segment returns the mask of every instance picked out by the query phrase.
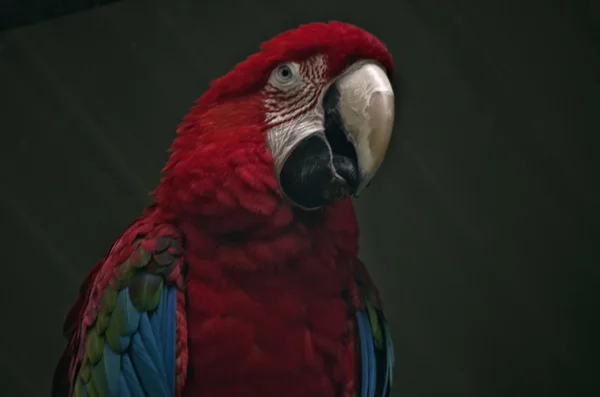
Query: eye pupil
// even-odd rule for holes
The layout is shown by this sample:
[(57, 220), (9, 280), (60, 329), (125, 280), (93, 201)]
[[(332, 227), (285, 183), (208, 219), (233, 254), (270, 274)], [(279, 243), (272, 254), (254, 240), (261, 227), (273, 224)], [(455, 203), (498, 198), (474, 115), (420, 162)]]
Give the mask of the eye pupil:
[(290, 78), (292, 73), (289, 67), (287, 66), (282, 66), (279, 70), (279, 74), (282, 78), (286, 79)]

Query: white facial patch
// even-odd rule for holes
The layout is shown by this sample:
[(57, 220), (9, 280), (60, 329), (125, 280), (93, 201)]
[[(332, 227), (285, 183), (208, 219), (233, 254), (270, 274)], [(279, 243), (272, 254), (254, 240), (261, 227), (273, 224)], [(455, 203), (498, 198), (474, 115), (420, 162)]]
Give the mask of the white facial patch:
[(306, 60), (301, 63), (289, 63), (290, 70), (294, 73), (293, 84), (287, 83), (283, 86), (276, 77), (270, 79), (263, 92), (265, 99), (264, 104), (266, 112), (265, 121), (270, 127), (267, 133), (267, 144), (275, 162), (275, 169), (279, 170), (295, 146), (306, 137), (318, 131), (323, 131), (324, 116), (321, 104), (325, 88), (327, 87), (326, 75), (327, 69), (327, 61), (325, 55), (317, 55)]
[(383, 67), (374, 61), (366, 60), (355, 62), (341, 76), (330, 82), (327, 78), (327, 59), (325, 55), (317, 55), (299, 63), (291, 62), (280, 64), (274, 69), (268, 82), (263, 91), (265, 111), (265, 121), (269, 127), (267, 131), (267, 144), (275, 162), (274, 166), (277, 177), (288, 157), (301, 141), (316, 133), (321, 133), (321, 138), (325, 140), (323, 99), (327, 89), (334, 83), (339, 93), (338, 111), (344, 128), (356, 151), (360, 176), (360, 182), (356, 195), (370, 182), (384, 159), (391, 136), (394, 119), (394, 96), (391, 84)]

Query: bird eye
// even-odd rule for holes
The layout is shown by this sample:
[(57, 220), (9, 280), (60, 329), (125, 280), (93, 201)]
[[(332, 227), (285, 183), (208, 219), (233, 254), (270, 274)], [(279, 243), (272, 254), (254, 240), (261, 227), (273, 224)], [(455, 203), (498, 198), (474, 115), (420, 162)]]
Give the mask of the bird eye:
[(294, 79), (294, 72), (293, 65), (287, 64), (283, 64), (276, 67), (273, 74), (273, 78), (278, 85), (282, 86), (286, 86), (290, 84)]
[(283, 80), (287, 80), (291, 78), (292, 76), (292, 72), (289, 66), (285, 65), (278, 67), (278, 76)]

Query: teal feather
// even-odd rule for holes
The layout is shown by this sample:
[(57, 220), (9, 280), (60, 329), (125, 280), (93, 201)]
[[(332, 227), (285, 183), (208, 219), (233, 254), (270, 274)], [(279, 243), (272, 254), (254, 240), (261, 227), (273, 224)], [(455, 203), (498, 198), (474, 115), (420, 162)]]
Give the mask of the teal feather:
[[(117, 293), (114, 306), (104, 336), (91, 333), (88, 356), (92, 358), (91, 377), (82, 389), (81, 396), (87, 396), (92, 393), (86, 389), (90, 388), (98, 392), (93, 394), (99, 397), (173, 397), (175, 388), (176, 308), (177, 310), (176, 288), (171, 286), (163, 286), (157, 302), (152, 306), (150, 300), (138, 295), (134, 295), (139, 307), (153, 307), (149, 312), (141, 311), (136, 308), (130, 295), (131, 290), (126, 287)], [(142, 276), (136, 275), (139, 282), (145, 281)], [(150, 291), (153, 295), (156, 291)]]
[(375, 342), (368, 314), (364, 310), (359, 310), (356, 315), (358, 327), (361, 350), (361, 362), (362, 372), (361, 393), (361, 397), (375, 397), (376, 384), (377, 378), (377, 363), (374, 346)]
[(392, 342), (388, 324), (381, 310), (371, 305), (372, 312), (370, 316), (368, 311), (363, 309), (357, 311), (356, 316), (359, 342), (361, 366), (361, 387), (359, 397), (388, 397), (389, 395), (392, 382), (394, 362), (394, 355)]
[(165, 373), (164, 362), (162, 352), (159, 348), (158, 343), (159, 338), (156, 338), (155, 336), (149, 320), (147, 314), (143, 314), (141, 318), (139, 331), (138, 334), (140, 338), (140, 342), (144, 347), (152, 363), (155, 363), (158, 373)]
[(163, 397), (171, 395), (167, 390), (166, 384), (164, 381), (164, 371), (161, 375), (158, 370), (142, 340), (140, 333), (136, 333), (133, 338), (132, 343), (132, 348), (129, 353), (130, 357), (146, 393), (150, 397)]
[(121, 374), (119, 378), (119, 397), (132, 397), (131, 393), (130, 393), (128, 385), (123, 375)]
[(122, 356), (122, 379), (130, 392), (131, 397), (145, 397), (144, 390), (141, 385), (140, 381), (128, 354)]

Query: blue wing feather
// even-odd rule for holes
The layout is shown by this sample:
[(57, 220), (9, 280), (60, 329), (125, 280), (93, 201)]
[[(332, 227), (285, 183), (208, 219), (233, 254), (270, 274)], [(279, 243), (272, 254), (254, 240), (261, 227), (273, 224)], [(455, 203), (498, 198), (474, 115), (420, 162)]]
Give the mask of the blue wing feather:
[(132, 397), (145, 397), (143, 389), (141, 384), (136, 373), (133, 365), (128, 355), (124, 355), (122, 358), (122, 370), (123, 380), (127, 387), (128, 391)]
[[(167, 307), (167, 299), (160, 299), (158, 304), (155, 310), (149, 314), (150, 321), (155, 335), (160, 335), (164, 336), (163, 331), (163, 319), (166, 319)], [(164, 339), (159, 336), (157, 339), (161, 344)], [(171, 292), (171, 289), (166, 290)]]
[(141, 382), (142, 387), (147, 395), (152, 396), (156, 395), (157, 397), (164, 396), (168, 396), (171, 394), (166, 390), (166, 386), (164, 379), (166, 374), (160, 374), (149, 353), (149, 348), (143, 344), (140, 333), (139, 332), (134, 335), (132, 342), (131, 351), (128, 353), (130, 357), (136, 372)]
[(115, 309), (112, 314), (110, 321), (118, 321), (120, 320), (124, 322), (124, 335), (131, 335), (138, 329), (141, 314), (135, 307), (130, 299), (129, 288), (124, 288), (117, 294), (117, 303)]
[(174, 395), (175, 385), (175, 373), (176, 351), (176, 323), (177, 301), (176, 288), (168, 288), (166, 295), (166, 312), (164, 324), (162, 335), (166, 345), (164, 350), (164, 362), (166, 363), (165, 372), (167, 376), (167, 385)]
[(177, 305), (175, 287), (164, 286), (158, 305), (152, 312), (139, 312), (131, 301), (127, 287), (117, 294), (116, 306), (109, 321), (119, 321), (125, 326), (120, 328), (125, 330), (124, 335), (110, 335), (107, 329), (107, 336), (113, 343), (105, 342), (102, 358), (92, 369), (91, 375), (100, 397), (170, 397), (174, 396), (175, 382), (176, 309)]
[(362, 372), (363, 376), (361, 384), (361, 397), (374, 397), (375, 395), (376, 386), (377, 362), (375, 356), (374, 343), (374, 339), (371, 326), (367, 312), (360, 310), (357, 313), (357, 323), (361, 348), (362, 368)]
[(370, 363), (369, 360), (370, 358), (367, 353), (367, 332), (365, 329), (364, 318), (363, 313), (359, 311), (357, 314), (357, 326), (358, 330), (360, 347), (361, 355), (361, 373), (362, 377), (361, 386), (361, 397), (366, 397), (368, 388), (368, 373), (369, 375), (368, 367)]
[[(372, 324), (370, 315), (364, 310), (358, 310), (356, 314), (360, 350), (361, 368), (361, 388), (360, 397), (384, 397), (388, 396), (392, 382), (394, 359), (393, 347), (388, 324), (383, 314), (379, 310), (375, 319), (380, 324)], [(374, 336), (373, 329), (379, 327), (383, 332), (384, 344), (377, 344)]]
[[(159, 337), (155, 337), (154, 330), (151, 325), (147, 315), (145, 312), (142, 316), (138, 333), (134, 336), (134, 340), (142, 346), (144, 351), (147, 353), (149, 359), (154, 365), (156, 367), (156, 371), (160, 374), (165, 373), (164, 362), (164, 357), (163, 353), (159, 347)], [(135, 352), (135, 349), (131, 350)]]
[(121, 374), (119, 380), (119, 396), (122, 397), (132, 397), (131, 393), (129, 392), (129, 388), (127, 383), (123, 375), (124, 374)]

